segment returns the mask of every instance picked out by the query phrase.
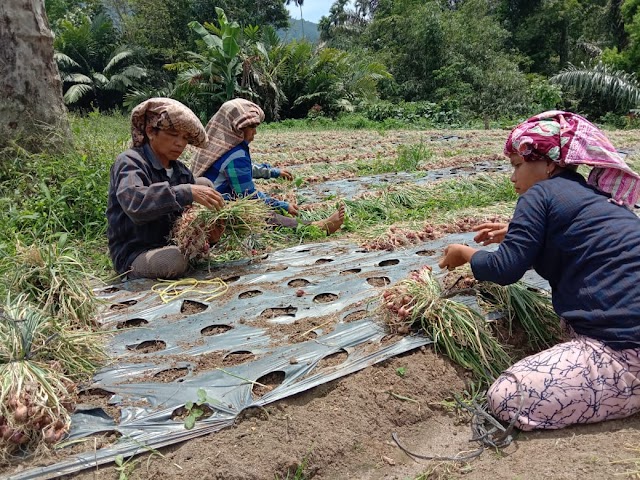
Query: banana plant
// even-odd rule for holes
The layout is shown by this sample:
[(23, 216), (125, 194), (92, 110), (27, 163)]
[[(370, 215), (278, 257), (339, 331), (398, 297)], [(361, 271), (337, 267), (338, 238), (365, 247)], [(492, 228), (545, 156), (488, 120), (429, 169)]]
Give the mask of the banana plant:
[(189, 27), (201, 37), (197, 43), (199, 48), (198, 52), (187, 51), (187, 61), (168, 65), (165, 67), (178, 72), (176, 94), (183, 97), (192, 95), (212, 97), (218, 103), (234, 98), (239, 89), (238, 78), (242, 70), (241, 46), (242, 36), (242, 30), (237, 22), (229, 22), (224, 11), (217, 7), (218, 22), (219, 26), (207, 22), (203, 25), (196, 21), (189, 22)]

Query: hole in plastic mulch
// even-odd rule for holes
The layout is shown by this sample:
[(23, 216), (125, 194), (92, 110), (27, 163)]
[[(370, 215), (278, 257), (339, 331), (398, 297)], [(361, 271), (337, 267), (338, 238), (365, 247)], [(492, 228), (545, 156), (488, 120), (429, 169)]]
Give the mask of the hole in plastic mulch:
[(251, 291), (246, 291), (239, 294), (237, 298), (242, 299), (250, 298), (262, 295), (263, 293), (262, 291), (258, 290), (249, 290)]
[(133, 318), (135, 319), (131, 319), (123, 321), (117, 323), (116, 328), (119, 329), (134, 328), (149, 324), (147, 320), (140, 318)]
[(397, 259), (388, 259), (390, 260), (385, 260), (380, 262), (378, 265), (378, 266), (383, 267), (387, 266), (396, 265), (400, 263), (401, 262)]
[(126, 348), (129, 350), (134, 351), (140, 353), (151, 353), (159, 351), (166, 349), (166, 344), (164, 341), (156, 340), (146, 341), (133, 345), (128, 345)]
[(367, 279), (367, 283), (375, 287), (384, 287), (390, 284), (391, 282), (389, 278), (387, 277), (371, 277)]
[(215, 324), (206, 327), (202, 329), (200, 333), (205, 336), (211, 336), (221, 334), (226, 332), (234, 328), (228, 325), (220, 324)]
[(282, 384), (285, 378), (285, 372), (281, 371), (274, 371), (276, 372), (271, 372), (257, 379), (255, 383), (252, 388), (252, 395), (259, 398), (272, 391), (280, 385)]
[(337, 300), (339, 297), (338, 295), (331, 293), (322, 293), (317, 295), (313, 298), (313, 302), (318, 303), (329, 303)]
[(184, 300), (181, 306), (181, 313), (186, 314), (192, 314), (199, 313), (207, 309), (209, 306), (203, 303), (191, 300)]

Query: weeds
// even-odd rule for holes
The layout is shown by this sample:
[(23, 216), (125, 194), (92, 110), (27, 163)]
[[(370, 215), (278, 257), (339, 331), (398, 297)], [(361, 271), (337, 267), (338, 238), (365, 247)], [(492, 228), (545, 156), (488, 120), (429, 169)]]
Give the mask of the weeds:
[(184, 423), (185, 429), (189, 430), (193, 428), (197, 420), (205, 416), (205, 409), (208, 409), (207, 404), (219, 404), (219, 401), (208, 396), (204, 389), (201, 388), (197, 390), (198, 400), (194, 402), (187, 402), (184, 407), (187, 413)]
[(286, 475), (282, 476), (274, 475), (275, 480), (307, 480), (308, 477), (306, 476), (305, 471), (308, 465), (308, 455), (303, 458), (303, 459), (293, 472), (288, 468)]
[(402, 145), (398, 148), (397, 155), (394, 161), (389, 161), (378, 156), (373, 162), (366, 162), (360, 161), (356, 162), (357, 172), (363, 175), (379, 174), (393, 172), (411, 172), (417, 170), (420, 164), (427, 161), (433, 157), (433, 153), (423, 144), (406, 146)]

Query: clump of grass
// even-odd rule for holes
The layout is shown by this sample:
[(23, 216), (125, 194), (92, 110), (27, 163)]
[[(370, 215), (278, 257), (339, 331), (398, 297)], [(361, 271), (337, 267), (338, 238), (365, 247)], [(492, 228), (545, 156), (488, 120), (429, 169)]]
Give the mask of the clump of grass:
[(70, 325), (80, 326), (96, 324), (95, 314), (97, 301), (89, 285), (91, 278), (71, 247), (65, 246), (65, 237), (56, 243), (45, 243), (37, 241), (28, 246), (17, 244), (15, 255), (12, 259), (5, 258), (0, 265), (0, 271), (4, 273), (7, 284), (7, 290), (16, 294), (23, 294), (46, 314)]
[(429, 268), (424, 268), (383, 292), (384, 306), (388, 311), (397, 315), (386, 315), (385, 318), (391, 330), (406, 334), (411, 326), (422, 331), (434, 341), (435, 348), (445, 354), (454, 362), (471, 371), (478, 380), (489, 383), (513, 363), (511, 357), (493, 334), (486, 323), (483, 315), (467, 306), (449, 298), (444, 298), (441, 286)]
[(37, 453), (48, 448), (61, 440), (70, 429), (70, 414), (75, 407), (76, 381), (91, 375), (105, 357), (103, 352), (90, 337), (90, 332), (78, 330), (68, 331), (62, 324), (31, 305), (25, 296), (15, 298), (7, 297), (0, 309), (0, 457), (5, 458), (15, 454), (19, 451)]
[(186, 210), (176, 222), (171, 233), (172, 240), (181, 250), (190, 261), (197, 261), (206, 257), (210, 253), (212, 237), (221, 235), (220, 239), (215, 245), (218, 250), (251, 250), (252, 246), (246, 242), (249, 237), (262, 234), (267, 230), (267, 221), (271, 213), (270, 208), (262, 201), (247, 197), (227, 202), (224, 207), (218, 211), (210, 210), (200, 205), (195, 205)]
[(412, 172), (418, 169), (419, 164), (432, 158), (433, 154), (424, 144), (420, 144), (398, 147), (397, 156), (392, 162), (379, 156), (371, 162), (366, 162), (360, 161), (356, 162), (356, 167), (358, 172), (364, 174), (379, 174), (393, 172)]

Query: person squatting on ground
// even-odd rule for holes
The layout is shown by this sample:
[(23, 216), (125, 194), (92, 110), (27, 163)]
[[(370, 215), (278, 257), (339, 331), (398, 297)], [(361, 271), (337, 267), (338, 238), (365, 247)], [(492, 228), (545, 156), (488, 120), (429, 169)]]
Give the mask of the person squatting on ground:
[[(280, 209), (287, 212), (293, 217), (298, 216), (298, 208), (296, 204), (278, 200), (255, 189), (254, 174), (258, 169), (252, 164), (249, 147), (255, 136), (257, 127), (264, 121), (264, 112), (258, 105), (245, 99), (237, 98), (224, 103), (208, 123), (206, 129), (208, 141), (205, 147), (199, 149), (194, 158), (192, 169), (196, 177), (204, 177), (210, 180), (216, 189), (226, 200), (254, 195), (263, 201), (275, 210)], [(326, 230), (330, 234), (339, 229), (344, 220), (344, 207), (343, 205), (327, 219), (310, 223)], [(299, 224), (297, 219), (274, 213), (268, 221), (271, 224), (294, 228)], [(278, 173), (286, 179), (292, 179), (291, 174), (286, 170)]]
[(111, 169), (107, 210), (109, 251), (116, 271), (132, 278), (176, 278), (185, 274), (188, 268), (188, 261), (177, 246), (169, 244), (168, 238), (173, 224), (187, 206), (195, 202), (208, 208), (218, 210), (223, 207), (225, 201), (206, 178), (195, 180), (189, 169), (178, 159), (188, 143), (199, 147), (206, 143), (207, 136), (201, 122), (191, 110), (180, 102), (167, 98), (152, 98), (134, 107), (131, 116), (131, 125), (133, 146), (118, 156)]
[[(508, 137), (504, 151), (513, 166), (512, 181), (519, 196), (512, 220), (508, 225), (486, 224), (477, 227), (476, 243), (499, 243), (498, 250), (491, 252), (457, 244), (447, 246), (439, 266), (451, 269), (470, 262), (475, 279), (504, 285), (516, 282), (531, 267), (550, 284), (554, 309), (572, 334), (570, 340), (517, 362), (495, 381), (487, 393), (489, 408), (500, 420), (511, 421), (515, 417), (515, 426), (523, 430), (562, 428), (573, 424), (592, 423), (625, 417), (640, 411), (640, 220), (631, 210), (640, 196), (640, 177), (627, 166), (602, 131), (579, 115), (557, 110), (537, 115), (517, 126)], [(593, 167), (586, 181), (576, 170), (582, 164)]]

